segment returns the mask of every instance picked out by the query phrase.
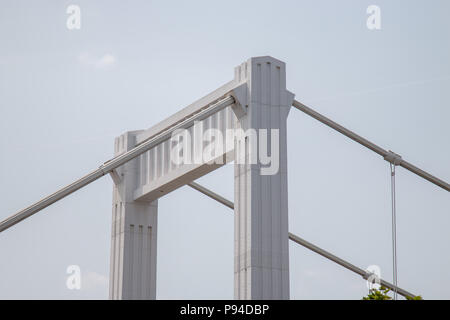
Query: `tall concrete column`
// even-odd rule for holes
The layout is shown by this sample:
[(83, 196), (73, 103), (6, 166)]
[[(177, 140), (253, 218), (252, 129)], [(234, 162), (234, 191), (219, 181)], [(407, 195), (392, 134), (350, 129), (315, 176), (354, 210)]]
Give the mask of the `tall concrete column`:
[[(270, 57), (257, 57), (250, 59), (235, 69), (235, 81), (248, 84), (243, 93), (235, 95), (241, 104), (242, 115), (238, 114), (237, 126), (247, 133), (242, 145), (237, 144), (235, 151), (235, 243), (235, 299), (289, 299), (288, 212), (286, 122), (294, 96), (286, 90), (286, 74), (285, 63)], [(261, 155), (266, 150), (272, 150), (272, 157), (276, 152), (277, 142), (279, 151), (279, 166), (269, 169)], [(257, 139), (250, 133), (249, 129), (256, 129)], [(268, 129), (269, 135), (266, 139), (265, 132), (259, 129)], [(276, 139), (276, 133), (270, 129), (277, 129), (280, 138)], [(257, 163), (252, 163), (255, 157), (257, 153)]]
[[(157, 200), (151, 202), (133, 201), (133, 193), (137, 186), (140, 178), (140, 161), (139, 157), (119, 167), (113, 174), (114, 185), (113, 194), (112, 229), (110, 269), (110, 299), (156, 299), (156, 268), (157, 234)], [(124, 133), (115, 140), (115, 156), (129, 150), (135, 146), (135, 138), (138, 131)]]

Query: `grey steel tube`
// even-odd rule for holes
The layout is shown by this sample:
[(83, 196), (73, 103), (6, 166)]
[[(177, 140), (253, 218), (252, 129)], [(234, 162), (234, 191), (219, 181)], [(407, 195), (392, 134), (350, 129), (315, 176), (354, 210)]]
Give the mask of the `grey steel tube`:
[[(326, 251), (303, 239), (294, 234), (289, 233), (289, 239), (299, 244), (312, 251), (317, 253), (330, 260), (358, 274), (367, 280), (372, 274), (342, 259)], [(194, 189), (223, 204), (232, 209), (234, 209), (234, 203), (212, 191), (194, 182), (187, 184)], [(407, 298), (414, 298), (415, 295), (386, 281), (382, 279), (379, 279), (381, 285), (392, 290), (396, 289), (397, 293)]]
[(450, 184), (449, 184), (442, 180), (430, 174), (408, 162), (404, 160), (402, 160), (399, 165), (404, 168), (427, 180), (432, 183), (448, 191), (450, 191)]
[(63, 198), (98, 179), (108, 173), (149, 150), (156, 145), (170, 138), (173, 131), (180, 129), (187, 128), (194, 124), (194, 122), (204, 119), (210, 115), (227, 107), (233, 104), (235, 100), (232, 96), (227, 96), (221, 100), (207, 107), (191, 117), (155, 135), (129, 151), (106, 162), (97, 169), (69, 185), (59, 190), (47, 197), (22, 210), (1, 222), (0, 223), (0, 232), (5, 230)]
[(223, 204), (231, 209), (234, 209), (234, 202), (230, 201), (208, 189), (194, 182), (188, 183), (188, 185), (194, 189), (206, 195)]
[[(349, 130), (328, 118), (315, 111), (298, 101), (294, 100), (292, 105), (296, 108), (312, 117), (346, 136), (380, 155), (388, 161), (386, 158), (387, 157), (393, 153), (380, 147), (364, 138)], [(395, 164), (399, 165), (434, 184), (442, 188), (447, 191), (450, 191), (450, 185), (444, 181), (416, 167), (408, 162), (399, 158)]]
[[(344, 260), (330, 253), (299, 237), (289, 232), (289, 239), (322, 256), (344, 267), (345, 268), (358, 274), (367, 280), (372, 274)], [(406, 298), (414, 298), (415, 295), (386, 281), (382, 279), (379, 279), (381, 285), (392, 290), (396, 290), (398, 294), (402, 295)]]

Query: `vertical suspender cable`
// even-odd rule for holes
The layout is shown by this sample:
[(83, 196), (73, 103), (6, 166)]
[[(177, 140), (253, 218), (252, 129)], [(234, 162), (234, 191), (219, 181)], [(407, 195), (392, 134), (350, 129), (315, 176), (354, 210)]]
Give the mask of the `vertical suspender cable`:
[(394, 163), (390, 163), (391, 179), (391, 199), (392, 221), (392, 248), (393, 270), (393, 283), (395, 287), (394, 290), (394, 300), (397, 300), (397, 254), (396, 219), (396, 205), (395, 182), (395, 169), (396, 165)]

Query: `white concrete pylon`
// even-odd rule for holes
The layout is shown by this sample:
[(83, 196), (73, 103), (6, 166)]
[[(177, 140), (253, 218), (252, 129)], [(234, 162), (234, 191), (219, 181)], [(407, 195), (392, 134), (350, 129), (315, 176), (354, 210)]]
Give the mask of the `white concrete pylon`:
[[(287, 117), (295, 95), (286, 90), (286, 74), (285, 63), (270, 57), (255, 57), (235, 68), (235, 80), (247, 84), (247, 95), (236, 94), (234, 98), (247, 100), (238, 102), (247, 109), (245, 113), (236, 114), (238, 118), (238, 126), (245, 131), (255, 128), (258, 133), (258, 141), (248, 136), (240, 149), (236, 143), (235, 154), (235, 271), (235, 299), (289, 299), (288, 213), (287, 166), (286, 125)], [(260, 160), (261, 143), (266, 143), (270, 146), (262, 146), (268, 151), (278, 142), (279, 146), (279, 167), (277, 171), (266, 175), (261, 174), (265, 167)], [(270, 134), (266, 142), (260, 140), (259, 129), (279, 129), (279, 140), (271, 142)], [(258, 152), (257, 163), (252, 163), (252, 152)]]
[[(115, 179), (113, 190), (113, 201), (110, 268), (110, 299), (156, 299), (156, 262), (157, 240), (157, 213), (158, 209), (157, 200), (152, 202), (138, 201), (133, 200), (133, 193), (138, 184), (140, 170), (139, 163), (139, 157), (128, 162), (117, 169), (115, 174), (119, 176), (121, 180)], [(136, 136), (140, 131), (132, 131), (119, 136), (115, 141), (115, 157), (135, 147)]]

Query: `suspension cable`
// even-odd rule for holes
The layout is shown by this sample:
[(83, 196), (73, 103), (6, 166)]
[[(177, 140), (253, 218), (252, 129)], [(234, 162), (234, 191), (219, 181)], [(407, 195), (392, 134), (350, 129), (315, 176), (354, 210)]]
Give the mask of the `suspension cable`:
[(107, 174), (131, 160), (150, 150), (153, 147), (170, 138), (173, 132), (178, 129), (186, 129), (191, 126), (197, 121), (203, 120), (212, 114), (224, 109), (229, 106), (235, 103), (235, 100), (230, 94), (211, 104), (207, 105), (199, 112), (168, 128), (164, 129), (132, 149), (105, 162), (97, 169), (91, 172), (83, 177), (35, 203), (0, 222), (0, 233), (23, 220), (80, 189)]
[[(375, 275), (379, 281), (381, 285), (392, 290), (408, 299), (409, 298), (414, 298), (415, 295), (401, 288), (397, 287), (397, 284), (392, 284), (380, 278), (374, 274), (370, 272), (364, 270), (342, 259), (323, 249), (318, 247), (294, 234), (289, 232), (288, 236), (290, 240), (330, 260), (355, 273), (358, 274), (367, 280), (372, 276)], [(234, 208), (234, 203), (231, 201), (208, 189), (194, 182), (193, 182), (186, 184), (196, 190), (217, 201), (233, 210)]]
[(364, 138), (326, 117), (310, 108), (298, 101), (294, 100), (292, 105), (297, 109), (319, 121), (344, 135), (380, 155), (388, 162), (397, 161), (398, 159), (398, 165), (410, 171), (436, 185), (450, 192), (450, 184), (426, 172), (404, 160), (398, 155), (390, 151), (384, 149)]
[(392, 251), (393, 273), (393, 283), (395, 287), (393, 293), (394, 291), (394, 300), (397, 300), (397, 285), (398, 281), (397, 276), (397, 247), (396, 224), (396, 201), (395, 174), (395, 170), (396, 164), (390, 162), (391, 182), (391, 200), (392, 222)]

